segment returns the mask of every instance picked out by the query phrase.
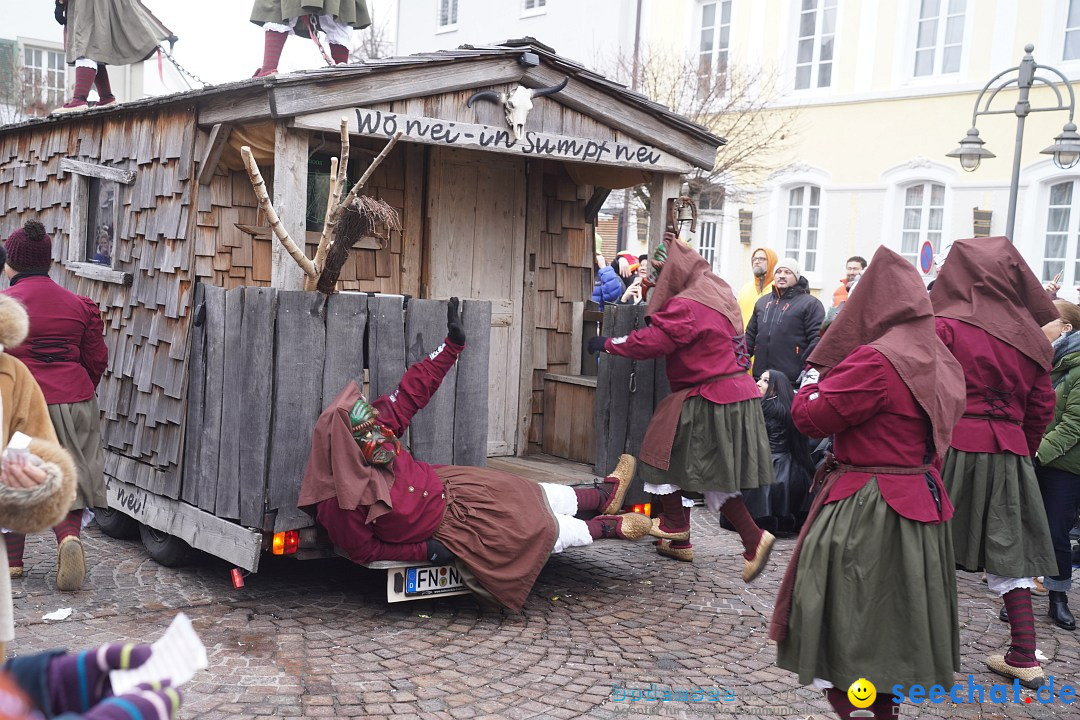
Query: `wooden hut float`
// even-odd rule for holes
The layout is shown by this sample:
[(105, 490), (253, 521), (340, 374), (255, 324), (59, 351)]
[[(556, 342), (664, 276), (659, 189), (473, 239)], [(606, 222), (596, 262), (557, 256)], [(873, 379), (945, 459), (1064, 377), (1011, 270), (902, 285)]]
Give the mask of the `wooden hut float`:
[[(438, 421), (412, 430), (413, 451), (439, 462), (483, 463), (485, 456), (522, 456), (545, 451), (605, 465), (617, 447), (592, 435), (595, 378), (581, 376), (582, 307), (593, 287), (594, 228), (587, 214), (608, 189), (649, 182), (653, 199), (677, 196), (680, 176), (695, 167), (712, 168), (721, 138), (534, 42), (410, 56), (247, 81), (0, 128), (0, 237), (37, 218), (53, 234), (54, 279), (100, 303), (111, 361), (99, 389), (111, 506), (137, 519), (164, 544), (172, 535), (248, 570), (256, 570), (265, 532), (307, 528), (309, 520), (295, 509), (297, 487), (317, 411), (348, 378), (364, 372), (377, 393), (395, 382), (405, 363), (443, 339), (433, 298), (465, 297), (473, 360), (447, 397)], [(337, 289), (375, 296), (303, 292), (303, 272), (270, 234), (237, 150), (251, 146), (285, 227), (313, 258), (324, 214), (330, 159), (342, 153), (341, 118), (348, 119), (349, 175), (354, 179), (397, 131), (403, 136), (363, 189), (399, 210), (402, 231), (357, 241), (340, 275)], [(523, 95), (533, 103), (519, 138), (508, 124), (502, 97)], [(664, 202), (653, 202), (650, 237), (661, 236)]]

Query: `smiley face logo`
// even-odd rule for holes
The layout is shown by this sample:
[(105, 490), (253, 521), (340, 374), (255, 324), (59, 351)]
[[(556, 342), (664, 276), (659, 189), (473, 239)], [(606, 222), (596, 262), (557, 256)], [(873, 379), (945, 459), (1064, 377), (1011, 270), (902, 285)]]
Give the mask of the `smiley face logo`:
[(860, 678), (849, 687), (847, 694), (849, 701), (857, 708), (867, 708), (876, 700), (876, 688), (872, 683), (864, 678)]

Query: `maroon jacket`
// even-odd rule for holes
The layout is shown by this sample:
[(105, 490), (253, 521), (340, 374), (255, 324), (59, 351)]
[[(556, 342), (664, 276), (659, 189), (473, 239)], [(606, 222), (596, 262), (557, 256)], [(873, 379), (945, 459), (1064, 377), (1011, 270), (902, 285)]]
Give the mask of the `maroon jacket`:
[(977, 327), (956, 319), (940, 317), (936, 321), (937, 335), (963, 367), (967, 394), (965, 413), (953, 430), (952, 447), (960, 451), (990, 453), (1010, 452), (1022, 456), (1032, 456), (1038, 448), (1045, 429), (1053, 418), (1055, 398), (1050, 382), (1049, 372), (1017, 349)]
[[(390, 491), (392, 510), (367, 523), (367, 508), (360, 506), (353, 510), (342, 510), (336, 497), (316, 503), (316, 520), (326, 529), (333, 544), (345, 550), (351, 560), (359, 564), (380, 560), (420, 562), (426, 558), (426, 540), (432, 537), (442, 521), (446, 505), (443, 493), (443, 484), (431, 465), (417, 460), (405, 449), (391, 463), (394, 479)], [(414, 414), (426, 405), (464, 348), (447, 341), (444, 346), (424, 360), (407, 368), (395, 393), (375, 399), (372, 404), (379, 412), (379, 421), (402, 437)]]
[(108, 352), (103, 335), (103, 324), (98, 307), (91, 299), (73, 293), (59, 285), (46, 275), (22, 275), (15, 278), (5, 293), (21, 302), (29, 314), (29, 333), (23, 344), (7, 351), (25, 363), (40, 386), (48, 404), (78, 403), (91, 399), (108, 363)]
[[(861, 346), (828, 373), (820, 383), (804, 385), (794, 397), (792, 417), (799, 431), (811, 437), (834, 436), (834, 455), (839, 463), (863, 467), (909, 468), (924, 465), (928, 452), (933, 452), (932, 428), (929, 419), (888, 359), (873, 347)], [(855, 494), (873, 477), (877, 478), (879, 489), (887, 504), (901, 516), (923, 523), (940, 523), (951, 519), (953, 509), (939, 475), (940, 458), (934, 457), (930, 463), (930, 474), (938, 488), (941, 505), (939, 510), (923, 476), (849, 471), (832, 485), (824, 502), (835, 502)]]
[[(635, 330), (627, 337), (607, 339), (604, 350), (609, 354), (641, 359), (666, 357), (666, 372), (672, 391), (691, 388), (688, 397), (699, 395), (716, 404), (728, 404), (761, 397), (754, 381), (739, 363), (739, 353), (746, 350), (737, 346), (735, 337), (739, 334), (724, 315), (696, 301), (676, 297), (650, 316), (649, 326)], [(725, 375), (732, 376), (717, 380), (711, 379)]]

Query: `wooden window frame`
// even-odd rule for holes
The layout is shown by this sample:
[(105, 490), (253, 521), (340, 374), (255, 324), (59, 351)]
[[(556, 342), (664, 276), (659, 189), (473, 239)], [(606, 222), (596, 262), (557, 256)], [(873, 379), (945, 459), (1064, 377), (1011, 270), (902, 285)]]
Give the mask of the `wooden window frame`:
[[(72, 193), (68, 229), (68, 246), (64, 266), (78, 276), (126, 286), (131, 286), (133, 279), (133, 274), (86, 261), (87, 236), (87, 224), (89, 220), (90, 179), (104, 180), (130, 186), (135, 180), (137, 172), (64, 158), (59, 165), (61, 170), (72, 174)], [(116, 202), (117, 218), (114, 227), (119, 227), (120, 202)], [(113, 250), (113, 263), (116, 263), (116, 246)]]

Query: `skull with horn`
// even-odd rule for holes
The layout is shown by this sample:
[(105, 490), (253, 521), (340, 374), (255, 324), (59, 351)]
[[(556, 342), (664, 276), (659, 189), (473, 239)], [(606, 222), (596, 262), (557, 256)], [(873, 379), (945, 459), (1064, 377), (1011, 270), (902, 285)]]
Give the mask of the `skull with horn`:
[(569, 81), (566, 77), (560, 84), (548, 87), (533, 89), (519, 85), (509, 94), (490, 90), (478, 91), (469, 98), (466, 104), (470, 109), (474, 102), (481, 100), (502, 104), (504, 108), (506, 121), (511, 129), (516, 141), (523, 139), (526, 120), (529, 112), (533, 106), (532, 98), (549, 95), (563, 90)]

